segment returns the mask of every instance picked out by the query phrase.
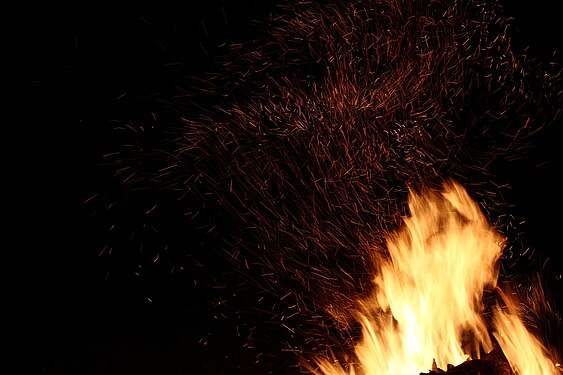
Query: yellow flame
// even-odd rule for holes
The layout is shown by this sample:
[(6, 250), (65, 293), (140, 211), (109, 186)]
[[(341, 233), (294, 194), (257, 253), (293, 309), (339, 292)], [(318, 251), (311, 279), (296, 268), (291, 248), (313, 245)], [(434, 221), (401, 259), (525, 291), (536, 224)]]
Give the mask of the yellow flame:
[(547, 348), (535, 337), (529, 333), (519, 316), (515, 301), (506, 294), (501, 293), (502, 300), (506, 305), (505, 311), (497, 306), (498, 309), (494, 317), (494, 325), (495, 331), (493, 334), (515, 373), (524, 375), (529, 374), (557, 374), (555, 365), (549, 358), (549, 354)]
[[(488, 352), (494, 348), (483, 316), (483, 296), (486, 290), (494, 290), (498, 276), (497, 265), (506, 239), (494, 230), (464, 188), (453, 182), (444, 185), (443, 193), (431, 192), (417, 194), (411, 191), (409, 197), (410, 217), (404, 218), (404, 227), (388, 240), (389, 260), (377, 260), (378, 271), (375, 281), (375, 293), (370, 300), (359, 302), (357, 318), (362, 327), (362, 340), (355, 346), (356, 365), (342, 366), (326, 358), (316, 359), (317, 371), (327, 375), (352, 374), (369, 374), (410, 375), (439, 368), (446, 369), (448, 364), (457, 365), (471, 358), (479, 358), (481, 349)], [(545, 375), (548, 368), (555, 368), (536, 347), (532, 337), (525, 335), (524, 327), (515, 315), (505, 315), (500, 309), (495, 318), (498, 339), (512, 366), (521, 375)], [(526, 351), (526, 363), (542, 362), (536, 370), (519, 362), (522, 353)]]

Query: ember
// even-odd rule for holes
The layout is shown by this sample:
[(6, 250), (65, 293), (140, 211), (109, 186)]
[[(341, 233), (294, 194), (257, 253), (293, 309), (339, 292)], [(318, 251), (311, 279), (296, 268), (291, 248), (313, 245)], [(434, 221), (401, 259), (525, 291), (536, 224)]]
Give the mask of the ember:
[[(495, 371), (500, 374), (507, 368), (521, 375), (553, 373), (556, 359), (525, 327), (509, 292), (497, 285), (505, 250), (513, 250), (521, 229), (515, 223), (506, 180), (494, 177), (510, 162), (525, 158), (536, 136), (559, 119), (562, 87), (561, 72), (555, 63), (547, 67), (512, 49), (509, 20), (495, 1), (477, 0), (436, 1), (386, 0), (332, 1), (328, 2), (292, 1), (267, 20), (256, 40), (226, 46), (212, 74), (189, 81), (175, 97), (161, 100), (173, 110), (147, 113), (143, 120), (117, 122), (123, 147), (105, 156), (128, 199), (135, 196), (146, 205), (139, 226), (124, 235), (134, 239), (174, 226), (186, 238), (183, 227), (170, 219), (160, 226), (152, 224), (167, 203), (211, 245), (211, 254), (187, 259), (188, 267), (213, 274), (204, 281), (213, 293), (213, 316), (234, 323), (243, 348), (260, 348), (257, 337), (285, 345), (287, 350), (314, 360), (305, 364), (310, 370), (328, 374), (415, 374), (425, 371)], [(167, 246), (152, 249), (140, 240), (139, 274), (157, 263), (164, 268), (175, 255)], [(121, 196), (106, 204), (113, 210)], [(114, 257), (120, 247), (107, 245)], [(256, 364), (268, 356), (256, 353)], [(333, 357), (321, 355), (332, 350), (339, 353)], [(198, 276), (193, 276), (193, 285), (202, 284)]]

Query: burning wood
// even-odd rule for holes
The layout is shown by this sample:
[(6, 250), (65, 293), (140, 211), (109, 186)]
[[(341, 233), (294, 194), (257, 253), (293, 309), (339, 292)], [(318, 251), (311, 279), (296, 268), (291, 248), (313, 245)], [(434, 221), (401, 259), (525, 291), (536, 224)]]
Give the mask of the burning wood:
[(447, 374), (468, 375), (513, 375), (514, 373), (511, 368), (510, 364), (506, 358), (498, 345), (495, 345), (493, 350), (485, 355), (481, 359), (469, 360), (457, 366), (450, 365), (449, 363), (446, 370), (438, 369), (434, 362), (432, 371), (426, 373), (421, 373), (421, 375)]
[[(357, 367), (364, 374), (383, 374), (414, 373), (423, 369), (433, 356), (431, 374), (506, 374), (541, 375), (556, 374), (557, 368), (545, 347), (526, 329), (511, 297), (497, 288), (498, 262), (506, 240), (490, 226), (477, 205), (458, 183), (445, 183), (443, 192), (425, 191), (419, 194), (411, 191), (409, 198), (410, 216), (405, 218), (403, 228), (388, 238), (389, 260), (377, 264), (378, 270), (374, 282), (374, 292), (371, 298), (358, 302), (357, 318), (362, 327), (362, 338), (355, 348)], [(348, 369), (334, 365), (327, 359), (321, 358), (316, 361), (320, 372), (327, 375), (357, 374), (352, 363)], [(492, 312), (492, 322), (485, 321), (483, 296), (486, 290), (496, 294), (498, 301)], [(488, 353), (479, 358), (481, 349)]]

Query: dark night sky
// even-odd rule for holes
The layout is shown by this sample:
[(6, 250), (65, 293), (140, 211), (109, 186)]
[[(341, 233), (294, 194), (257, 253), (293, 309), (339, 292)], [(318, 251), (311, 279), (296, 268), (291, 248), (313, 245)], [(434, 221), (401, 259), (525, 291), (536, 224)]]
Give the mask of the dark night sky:
[[(171, 1), (155, 2), (148, 8), (130, 4), (123, 12), (110, 2), (68, 1), (21, 4), (11, 36), (18, 40), (15, 53), (17, 86), (13, 92), (16, 116), (3, 119), (10, 136), (4, 138), (8, 151), (4, 182), (8, 187), (3, 263), (3, 335), (9, 348), (1, 353), (0, 365), (9, 367), (3, 374), (220, 374), (227, 370), (238, 373), (253, 363), (254, 355), (242, 354), (236, 341), (236, 328), (217, 322), (211, 327), (207, 309), (211, 303), (201, 290), (186, 286), (191, 279), (182, 275), (171, 277), (156, 274), (139, 280), (125, 277), (105, 281), (105, 265), (97, 256), (105, 241), (99, 229), (105, 224), (82, 203), (85, 199), (111, 185), (109, 172), (97, 166), (100, 151), (108, 147), (105, 132), (95, 128), (95, 121), (134, 113), (139, 99), (167, 90), (186, 75), (200, 73), (208, 69), (216, 45), (222, 42), (249, 39), (251, 20), (263, 18), (273, 3), (269, 1), (186, 1), (189, 5)], [(562, 167), (559, 130), (546, 134), (529, 162), (515, 165), (502, 173), (514, 183), (514, 199), (528, 228), (528, 235), (541, 251), (538, 255), (539, 263), (549, 259), (550, 277), (563, 270), (563, 250), (560, 188), (557, 179)], [(559, 19), (554, 1), (541, 0), (532, 3), (532, 8), (512, 2), (508, 11), (515, 16), (518, 33), (515, 44), (530, 46), (530, 54), (544, 58), (561, 47)], [(290, 357), (282, 354), (269, 369), (274, 373), (285, 373)], [(552, 282), (554, 289), (563, 290), (560, 280)]]

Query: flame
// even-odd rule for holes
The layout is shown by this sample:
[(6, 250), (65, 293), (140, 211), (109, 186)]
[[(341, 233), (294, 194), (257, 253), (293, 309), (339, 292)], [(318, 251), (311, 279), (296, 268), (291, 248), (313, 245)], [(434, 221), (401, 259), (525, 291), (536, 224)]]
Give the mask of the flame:
[[(417, 374), (422, 371), (446, 369), (449, 364), (455, 366), (471, 359), (480, 358), (481, 351), (490, 352), (494, 347), (485, 320), (483, 297), (486, 291), (495, 292), (498, 275), (498, 264), (506, 239), (493, 229), (465, 189), (455, 182), (445, 183), (443, 192), (409, 193), (410, 217), (405, 218), (403, 228), (388, 239), (387, 244), (390, 256), (388, 260), (378, 260), (376, 264), (378, 271), (375, 280), (375, 292), (370, 299), (359, 302), (357, 318), (362, 328), (362, 338), (355, 348), (356, 365), (343, 366), (326, 358), (316, 359), (317, 371), (327, 375), (352, 374)], [(546, 356), (541, 344), (528, 333), (513, 308), (507, 314), (500, 307), (494, 316), (495, 336), (515, 372), (522, 375), (542, 375), (556, 373), (555, 366)], [(507, 306), (512, 306), (507, 296), (503, 295)]]
[(501, 291), (500, 295), (506, 307), (504, 310), (497, 306), (498, 310), (495, 315), (494, 322), (495, 331), (493, 334), (506, 357), (514, 370), (518, 374), (556, 374), (553, 363), (549, 358), (549, 354), (547, 348), (535, 337), (530, 334), (521, 320), (516, 305), (516, 301)]

